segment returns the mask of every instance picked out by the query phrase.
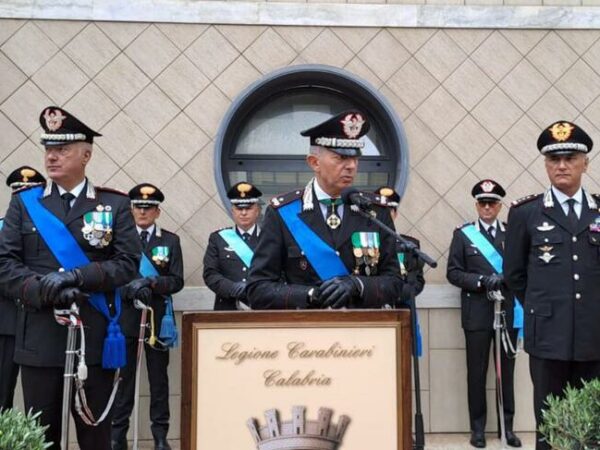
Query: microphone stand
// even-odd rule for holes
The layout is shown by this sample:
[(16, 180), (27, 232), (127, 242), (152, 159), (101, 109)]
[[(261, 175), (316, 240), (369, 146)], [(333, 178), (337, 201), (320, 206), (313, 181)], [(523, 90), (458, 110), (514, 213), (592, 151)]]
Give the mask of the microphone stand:
[[(417, 342), (417, 321), (415, 295), (416, 289), (414, 276), (406, 278), (408, 282), (403, 289), (403, 293), (409, 305), (412, 333), (412, 345), (413, 367), (415, 390), (415, 440), (413, 446), (414, 450), (424, 450), (425, 441), (424, 434), (424, 427), (421, 403), (420, 375)], [(437, 267), (437, 262), (432, 258), (421, 250), (412, 242), (403, 237), (376, 217), (376, 213), (368, 208), (366, 205), (360, 206), (354, 203), (352, 209), (357, 213), (375, 223), (387, 233), (395, 238), (401, 245), (406, 253), (411, 257), (421, 261), (433, 268)]]

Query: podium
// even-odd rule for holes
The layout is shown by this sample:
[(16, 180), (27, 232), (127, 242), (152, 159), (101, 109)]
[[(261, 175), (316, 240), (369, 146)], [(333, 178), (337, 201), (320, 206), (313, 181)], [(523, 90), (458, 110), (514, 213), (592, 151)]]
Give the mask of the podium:
[(182, 358), (181, 441), (183, 450), (247, 449), (268, 450), (322, 449), (359, 450), (412, 450), (411, 421), (411, 336), (409, 312), (404, 310), (344, 310), (304, 311), (206, 312), (183, 315)]

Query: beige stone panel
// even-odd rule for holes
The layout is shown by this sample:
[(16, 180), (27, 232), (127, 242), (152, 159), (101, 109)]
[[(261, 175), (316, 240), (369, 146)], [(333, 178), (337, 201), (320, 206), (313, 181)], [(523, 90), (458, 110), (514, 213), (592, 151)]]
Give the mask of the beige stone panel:
[(161, 130), (179, 113), (180, 109), (152, 82), (134, 99), (125, 107), (124, 111), (150, 136), (154, 136)]
[(426, 0), (425, 4), (432, 5), (464, 5), (464, 0)]
[(564, 74), (574, 63), (577, 59), (577, 55), (573, 51), (555, 32), (550, 32), (543, 38), (527, 56), (527, 59), (547, 78), (553, 83)]
[(429, 39), (418, 51), (415, 55), (416, 59), (427, 68), (427, 70), (435, 76), (437, 80), (441, 82), (447, 78), (466, 58), (466, 54), (462, 50), (443, 30), (439, 30), (436, 34)]
[(160, 73), (178, 56), (180, 52), (176, 46), (170, 41), (168, 37), (164, 34), (154, 25), (150, 25), (124, 50), (125, 54), (139, 67), (145, 72), (147, 76), (153, 79)]
[(505, 5), (508, 6), (541, 6), (542, 4), (542, 0), (505, 0)]
[(492, 6), (498, 6), (503, 5), (503, 0), (465, 0), (465, 4), (468, 5), (473, 5)]
[(417, 172), (413, 170), (410, 175), (410, 180), (406, 191), (402, 201), (402, 213), (412, 224), (416, 224), (419, 220), (439, 199), (439, 195), (432, 189), (427, 180), (423, 179)]
[[(580, 114), (576, 117), (575, 122), (576, 124), (584, 129), (590, 136), (594, 142), (600, 142), (600, 123), (596, 122), (592, 122), (584, 115)], [(594, 150), (590, 156), (594, 158), (598, 155)]]
[(413, 110), (417, 108), (439, 85), (437, 81), (427, 70), (425, 66), (418, 62), (415, 58), (412, 58), (401, 67), (387, 82), (386, 84), (407, 106)]
[(403, 234), (410, 234), (410, 232), (413, 227), (412, 223), (403, 215), (403, 207), (401, 202), (396, 219), (394, 222), (394, 226), (396, 231)]
[[(424, 425), (423, 423), (424, 432), (429, 434), (430, 430), (430, 391), (422, 388), (421, 393), (421, 406), (423, 419)], [(416, 409), (415, 393), (414, 388), (412, 392), (413, 397), (412, 406), (412, 429), (415, 430), (414, 424)], [(423, 383), (424, 378), (421, 374), (421, 383)], [(430, 444), (427, 437), (427, 444)]]
[(189, 235), (185, 230), (181, 229), (177, 233), (180, 238), (184, 265), (184, 278), (186, 278), (197, 270), (202, 264), (202, 260), (204, 256), (204, 248), (197, 244)]
[(593, 101), (600, 95), (600, 76), (587, 64), (581, 60), (577, 60), (569, 70), (556, 82), (555, 86), (562, 94), (566, 96), (569, 100), (578, 110), (582, 111)]
[(4, 54), (0, 52), (0, 73), (2, 73), (2, 81), (0, 84), (0, 103), (2, 102), (10, 95), (21, 85), (25, 82), (27, 78)]
[(229, 107), (230, 101), (218, 88), (211, 84), (185, 109), (186, 114), (211, 138), (215, 136), (221, 120), (227, 108)]
[(150, 140), (144, 131), (126, 114), (121, 112), (106, 125), (101, 131), (103, 135), (102, 142), (102, 146), (112, 159), (116, 161), (121, 167)]
[(203, 181), (202, 186), (203, 190), (211, 196), (215, 196), (217, 192), (214, 170), (213, 151), (213, 143), (210, 142), (200, 151), (185, 165), (184, 170), (194, 179)]
[(171, 42), (182, 51), (186, 48), (202, 34), (208, 27), (208, 25), (200, 24), (164, 23), (155, 25), (171, 40)]
[(528, 195), (544, 192), (545, 186), (533, 177), (529, 171), (523, 171), (510, 186), (506, 187), (507, 193), (505, 200), (509, 202), (516, 200)]
[(527, 114), (540, 128), (547, 126), (559, 119), (572, 120), (576, 117), (578, 111), (560, 91), (553, 87), (551, 87), (530, 109)]
[[(186, 275), (186, 279), (185, 281), (187, 286), (204, 286), (203, 273), (203, 264), (195, 271), (189, 275)], [(212, 310), (214, 303), (214, 296), (209, 303)], [(202, 253), (204, 253), (204, 249), (203, 251)]]
[(372, 40), (379, 30), (378, 28), (356, 27), (334, 27), (330, 29), (355, 53), (358, 53)]
[(59, 47), (61, 48), (65, 45), (89, 23), (84, 21), (50, 20), (37, 20), (32, 22), (39, 28)]
[(540, 154), (533, 163), (527, 168), (527, 172), (538, 182), (546, 188), (550, 185), (544, 162), (544, 157)]
[(453, 349), (446, 350), (431, 350), (430, 361), (431, 383), (430, 391), (431, 425), (431, 432), (457, 432), (469, 429), (469, 422), (467, 404), (466, 358), (463, 350)]
[(236, 25), (218, 25), (216, 27), (218, 31), (222, 33), (227, 39), (239, 52), (243, 52), (259, 38), (268, 28), (264, 26)]
[(1, 50), (28, 76), (32, 75), (58, 51), (58, 47), (35, 25), (30, 21), (22, 27), (9, 39), (2, 45)]
[(122, 108), (133, 99), (150, 81), (146, 75), (124, 54), (120, 54), (99, 73), (94, 79), (97, 85), (112, 99)]
[[(421, 249), (435, 260), (438, 261), (439, 258), (442, 257), (442, 253), (432, 244), (428, 236), (421, 232), (418, 226), (417, 226), (410, 229), (408, 233), (411, 236), (419, 240), (420, 246)], [(425, 266), (424, 269), (429, 268), (429, 266)]]
[(4, 159), (0, 164), (0, 171), (5, 174), (8, 174), (16, 168), (25, 164), (29, 165), (39, 170), (44, 171), (44, 166), (43, 159), (44, 153), (41, 146), (36, 144), (30, 140), (25, 140), (20, 146)]
[(581, 6), (581, 0), (543, 0), (543, 5), (546, 6)]
[(165, 205), (165, 209), (177, 223), (182, 224), (188, 220), (205, 203), (208, 198), (207, 194), (195, 183), (193, 179), (183, 171), (180, 171), (166, 183), (162, 189), (166, 197), (178, 198), (177, 202)]
[(590, 104), (588, 108), (587, 107), (583, 113), (586, 119), (590, 122), (595, 124), (600, 122), (600, 99), (596, 99), (595, 101)]
[(62, 52), (58, 52), (41, 68), (36, 73), (32, 78), (36, 85), (52, 99), (55, 104), (59, 105), (63, 105), (79, 91), (89, 80), (87, 76)]
[(444, 86), (461, 104), (466, 110), (471, 110), (483, 97), (489, 93), (494, 86), (494, 82), (475, 64), (470, 60), (466, 60), (458, 69), (451, 74), (445, 82)]
[(467, 167), (472, 166), (491, 146), (495, 140), (472, 116), (467, 115), (462, 121), (451, 130), (444, 140), (444, 142), (461, 160)]
[(500, 144), (495, 144), (472, 168), (473, 172), (481, 179), (488, 178), (493, 178), (503, 186), (509, 186), (524, 169)]
[(238, 57), (239, 53), (216, 28), (211, 27), (184, 51), (185, 53), (194, 64), (211, 80), (215, 78)]
[[(461, 323), (461, 310), (458, 308), (447, 309), (433, 309), (429, 310), (429, 324), (430, 328), (429, 345), (430, 350), (465, 349), (465, 338)], [(457, 287), (456, 292), (457, 299), (460, 295), (460, 291)]]
[(448, 232), (440, 232), (440, 224), (458, 224), (462, 222), (461, 218), (453, 208), (444, 200), (441, 200), (435, 204), (419, 222), (417, 226), (421, 233), (425, 236), (427, 236), (430, 241), (440, 253), (445, 253), (450, 245), (452, 234), (449, 229)]
[(95, 23), (90, 23), (72, 40), (64, 47), (64, 51), (88, 76), (93, 77), (97, 75), (119, 52), (118, 48), (98, 27)]
[[(429, 310), (418, 308), (418, 295), (416, 299), (417, 309), (417, 315), (422, 341), (422, 355), (419, 359), (420, 381), (422, 391), (429, 391), (429, 381), (430, 377), (429, 370), (429, 359), (430, 337), (430, 329)], [(413, 391), (414, 389), (414, 375), (412, 381)], [(414, 402), (413, 403), (413, 416), (415, 411)]]
[[(583, 53), (581, 57), (586, 62), (597, 72), (600, 72), (600, 42), (597, 41)], [(562, 33), (561, 36), (565, 36)], [(571, 42), (568, 43), (571, 44)]]
[(427, 267), (425, 269), (425, 275), (426, 283), (434, 285), (438, 285), (447, 283), (445, 272), (445, 268), (447, 264), (447, 255), (445, 254), (436, 258), (439, 267), (434, 269)]
[(441, 143), (427, 155), (414, 169), (441, 195), (445, 194), (456, 181), (467, 171), (467, 167), (463, 164), (457, 156), (452, 153), (445, 144)]
[(96, 25), (118, 46), (121, 50), (125, 48), (141, 33), (151, 24), (138, 22), (96, 22)]
[(173, 159), (182, 167), (202, 149), (211, 139), (184, 113), (180, 113), (177, 117), (164, 128), (155, 138), (155, 142), (159, 144), (172, 159)]
[(458, 28), (456, 29), (446, 29), (443, 31), (455, 41), (467, 55), (469, 55), (494, 31), (486, 29), (474, 29)]
[(129, 176), (129, 175), (122, 170), (120, 170), (116, 173), (107, 181), (106, 186), (119, 190), (123, 192), (128, 192), (131, 188), (137, 184)]
[(408, 4), (412, 5), (417, 4), (425, 4), (425, 0), (387, 0), (387, 3), (390, 4)]
[(391, 77), (410, 57), (409, 53), (388, 31), (384, 29), (366, 44), (366, 45), (358, 54), (361, 60), (380, 78), (385, 81)]
[(52, 101), (31, 81), (27, 81), (0, 106), (0, 110), (26, 135), (30, 135), (39, 126), (38, 117), (44, 107), (51, 105)]
[(522, 110), (503, 92), (498, 88), (494, 88), (479, 104), (472, 112), (474, 118), (494, 137), (498, 139), (509, 130), (509, 129), (523, 114)]
[(244, 55), (250, 62), (255, 67), (263, 74), (267, 73), (285, 66), (291, 62), (297, 55), (295, 50), (282, 38), (272, 29), (268, 29), (245, 51)]
[(515, 67), (499, 84), (501, 88), (521, 109), (526, 110), (541, 97), (550, 86), (550, 84), (540, 72), (532, 65), (523, 58)]
[(278, 33), (296, 52), (300, 52), (306, 48), (321, 32), (323, 28), (319, 27), (282, 26), (276, 26), (271, 28)]
[(232, 221), (220, 204), (220, 202), (216, 197), (208, 201), (192, 216), (190, 220), (183, 225), (184, 230), (200, 245), (206, 246), (211, 233), (225, 226), (231, 226)]
[(500, 32), (496, 30), (472, 53), (471, 58), (493, 81), (498, 82), (520, 61), (521, 55), (515, 48)]
[[(436, 29), (420, 28), (388, 28), (387, 30), (412, 54), (416, 53), (435, 33)], [(412, 2), (415, 3), (424, 3), (424, 0), (421, 2)]]
[(149, 182), (161, 188), (172, 178), (179, 169), (176, 163), (154, 142), (150, 141), (147, 145), (132, 158), (123, 168), (127, 173), (136, 183)]
[(79, 111), (89, 113), (89, 126), (97, 130), (101, 129), (105, 124), (118, 114), (120, 108), (91, 80), (69, 100), (65, 105), (65, 109), (72, 112), (77, 115)]
[(22, 27), (28, 22), (24, 20), (4, 19), (0, 19), (0, 44), (3, 44), (7, 40)]
[(206, 88), (210, 82), (202, 72), (184, 55), (181, 55), (171, 63), (155, 80), (155, 82), (175, 104), (182, 108), (191, 102), (195, 96)]
[[(8, 189), (2, 189), (0, 192), (0, 207), (4, 211), (8, 210), (7, 209), (12, 196), (11, 191)], [(5, 174), (1, 174), (0, 177), (0, 183), (4, 186), (5, 186), (6, 178)]]
[[(386, 85), (382, 85), (379, 89), (380, 93), (390, 102), (396, 113), (401, 120), (411, 115), (412, 111), (400, 98), (399, 96)], [(376, 77), (375, 81), (379, 79), (374, 74), (371, 76)], [(359, 64), (361, 60), (356, 60), (356, 63)], [(362, 76), (360, 72), (355, 72), (360, 76)]]
[[(356, 57), (349, 62), (344, 68), (345, 69), (350, 72), (366, 81), (378, 89), (381, 88), (383, 83), (371, 69), (358, 58)], [(393, 101), (389, 97), (388, 100)]]
[(529, 358), (527, 354), (523, 352), (516, 358), (514, 382), (515, 400), (515, 411), (514, 426), (515, 430), (531, 430), (535, 429), (535, 420), (533, 408), (533, 387), (529, 372)]
[(343, 67), (354, 55), (346, 45), (329, 29), (324, 29), (302, 52), (300, 55), (306, 63), (320, 64), (324, 64)]
[(476, 214), (475, 205), (475, 201), (471, 195), (471, 190), (475, 184), (483, 178), (494, 178), (496, 174), (491, 172), (485, 177), (480, 177), (469, 171), (458, 180), (456, 184), (452, 187), (444, 197), (444, 198), (453, 208), (459, 215), (461, 219), (459, 222), (450, 224), (445, 224), (448, 229), (448, 234), (452, 232), (454, 227), (458, 226), (462, 223), (473, 219)]
[(105, 185), (110, 178), (119, 171), (119, 166), (104, 152), (100, 145), (96, 143), (94, 145), (92, 157), (91, 161), (86, 168), (86, 174), (96, 185), (101, 186)]
[(536, 147), (537, 138), (540, 132), (540, 127), (533, 122), (527, 115), (523, 115), (499, 140), (502, 145), (523, 167), (527, 167), (535, 159), (538, 154)]
[(0, 160), (2, 160), (12, 152), (16, 148), (24, 142), (27, 138), (4, 114), (0, 113), (0, 136), (2, 136), (2, 144), (0, 147)]
[(531, 51), (539, 42), (544, 36), (548, 34), (548, 30), (537, 30), (515, 29), (506, 29), (499, 32), (523, 55), (525, 55)]
[(443, 87), (439, 87), (428, 99), (423, 102), (416, 111), (419, 118), (425, 122), (439, 138), (442, 138), (450, 132), (462, 119), (468, 113)]

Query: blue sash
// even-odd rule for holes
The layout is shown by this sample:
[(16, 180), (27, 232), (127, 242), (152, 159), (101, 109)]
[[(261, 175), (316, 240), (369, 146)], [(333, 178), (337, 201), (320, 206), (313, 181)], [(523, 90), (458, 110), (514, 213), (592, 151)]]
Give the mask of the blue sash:
[(301, 200), (298, 199), (290, 203), (277, 209), (285, 224), (309, 262), (321, 280), (324, 281), (339, 276), (344, 276), (349, 275), (349, 272), (340, 258), (333, 249), (326, 243), (309, 227), (298, 216), (301, 210)]
[[(161, 321), (161, 325), (159, 334), (159, 338), (166, 346), (171, 348), (177, 346), (178, 340), (178, 332), (175, 323), (171, 296), (167, 296), (165, 299), (166, 306), (165, 313)], [(144, 252), (142, 252), (141, 256), (139, 272), (144, 277), (155, 277), (160, 275), (152, 263), (148, 258)]]
[(234, 229), (229, 228), (219, 231), (218, 233), (234, 251), (236, 254), (242, 261), (247, 268), (249, 268), (254, 254), (253, 251)]
[(0, 218), (0, 230), (2, 230), (4, 223), (4, 218)]
[[(66, 270), (70, 270), (87, 265), (91, 262), (64, 223), (44, 207), (39, 200), (43, 191), (43, 187), (35, 187), (19, 193), (19, 195), (25, 206), (29, 215), (44, 241), (60, 265)], [(121, 311), (121, 302), (120, 293), (118, 289), (114, 293), (115, 315), (111, 316), (105, 295), (101, 292), (90, 293), (89, 303), (108, 320), (107, 332), (102, 353), (102, 366), (106, 369), (116, 369), (126, 365), (125, 340), (119, 325), (119, 319)]]
[[(503, 266), (503, 258), (496, 249), (484, 235), (472, 224), (464, 226), (461, 230), (466, 237), (470, 240), (481, 253), (498, 275), (503, 273), (502, 264)], [(521, 304), (515, 296), (513, 327), (521, 329), (520, 333), (522, 332), (523, 324), (523, 309)]]

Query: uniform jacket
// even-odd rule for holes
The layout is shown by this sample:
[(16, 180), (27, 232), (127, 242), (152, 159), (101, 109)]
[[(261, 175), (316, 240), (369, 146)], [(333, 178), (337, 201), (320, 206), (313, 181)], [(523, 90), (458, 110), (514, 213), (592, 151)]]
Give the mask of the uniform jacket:
[[(409, 278), (413, 280), (415, 284), (415, 296), (420, 294), (423, 291), (425, 283), (424, 275), (423, 271), (424, 263), (412, 255), (403, 251), (402, 245), (397, 241), (396, 248), (399, 259), (402, 255), (404, 262), (400, 264), (400, 273), (403, 280), (407, 281)], [(419, 240), (409, 235), (401, 234), (403, 238), (414, 243), (420, 249), (420, 244)]]
[[(461, 288), (461, 315), (462, 327), (467, 331), (489, 330), (493, 329), (494, 315), (494, 302), (488, 299), (485, 287), (478, 285), (479, 277), (496, 273), (492, 267), (481, 253), (464, 234), (461, 229), (465, 226), (473, 224), (480, 230), (479, 219), (473, 223), (463, 225), (455, 230), (449, 251), (447, 269), (447, 278), (450, 283)], [(506, 323), (510, 328), (513, 323), (513, 308), (514, 304), (513, 297), (509, 292), (503, 292), (505, 300), (503, 305), (506, 316)], [(501, 225), (497, 227), (493, 244), (497, 251), (504, 256), (505, 225), (501, 222), (497, 222)]]
[(584, 191), (581, 215), (577, 227), (572, 228), (564, 211), (549, 189), (546, 193), (525, 198), (514, 202), (509, 214), (504, 271), (507, 284), (524, 303), (525, 323), (525, 350), (535, 357), (560, 360), (591, 361), (600, 361), (600, 226), (599, 196), (591, 195)]
[[(8, 298), (0, 297), (0, 335), (7, 335), (14, 336), (16, 330), (17, 312), (17, 308), (14, 301)], [(0, 224), (5, 219), (0, 219)], [(0, 229), (0, 234), (2, 232)]]
[[(248, 273), (248, 269), (240, 258), (220, 235), (219, 230), (211, 233), (204, 258), (204, 262), (203, 277), (206, 285), (216, 294), (214, 308), (216, 310), (236, 310), (236, 300), (230, 296), (234, 283), (242, 281), (247, 281)], [(250, 248), (254, 249), (258, 241), (258, 237), (260, 233), (260, 228), (256, 226), (254, 232), (247, 242)]]
[[(156, 225), (144, 250), (145, 254), (152, 263), (159, 275), (155, 279), (152, 286), (153, 294), (149, 306), (153, 308), (156, 334), (160, 331), (161, 321), (165, 313), (166, 306), (165, 299), (168, 296), (180, 291), (184, 285), (184, 274), (182, 253), (179, 236)], [(123, 332), (127, 337), (138, 337), (141, 315), (141, 311), (134, 308), (132, 300), (124, 300), (122, 313), (121, 324)], [(161, 263), (159, 260), (154, 260), (152, 250), (159, 247), (168, 247), (169, 251), (168, 259)], [(138, 241), (141, 240), (134, 225)], [(140, 276), (137, 271), (136, 278)], [(148, 314), (147, 319), (151, 319)]]
[[(366, 276), (363, 264), (360, 270), (359, 277), (364, 286), (361, 303), (351, 306), (362, 308), (380, 308), (399, 296), (402, 287), (394, 237), (388, 235), (377, 225), (355, 212), (348, 206), (344, 206), (342, 223), (334, 238), (326, 223), (318, 203), (315, 197), (313, 208), (308, 208), (306, 198), (302, 200), (304, 190), (299, 190), (273, 199), (266, 211), (262, 230), (252, 263), (247, 291), (250, 306), (254, 309), (287, 309), (306, 308), (308, 290), (319, 284), (321, 280), (309, 263), (277, 211), (277, 208), (298, 199), (304, 202), (299, 216), (314, 232), (339, 253), (339, 257), (350, 273), (354, 271), (356, 264), (351, 239), (353, 232), (378, 232), (380, 237), (380, 257), (378, 262), (376, 275)], [(390, 213), (384, 207), (372, 206), (377, 218), (393, 229)]]
[[(57, 271), (60, 267), (31, 220), (17, 192), (12, 196), (5, 219), (4, 227), (0, 237), (0, 294), (12, 300), (18, 300), (23, 310), (18, 315), (16, 335), (15, 361), (19, 364), (44, 367), (59, 367), (64, 366), (67, 328), (57, 324), (53, 316), (53, 309), (49, 307), (34, 311), (31, 302), (39, 292), (39, 276), (53, 271)], [(51, 181), (46, 187), (41, 202), (48, 210), (65, 223), (91, 262), (80, 268), (83, 279), (82, 291), (91, 292), (104, 291), (112, 308), (114, 290), (134, 278), (139, 264), (140, 245), (131, 213), (128, 198), (125, 194), (104, 188), (96, 188), (88, 181), (66, 217), (57, 187)], [(84, 301), (79, 310), (85, 327), (86, 347), (86, 359), (89, 364), (100, 364), (107, 322), (100, 312)], [(96, 211), (99, 206), (111, 209), (113, 235), (109, 245), (99, 248), (93, 246), (83, 237), (84, 213)]]

